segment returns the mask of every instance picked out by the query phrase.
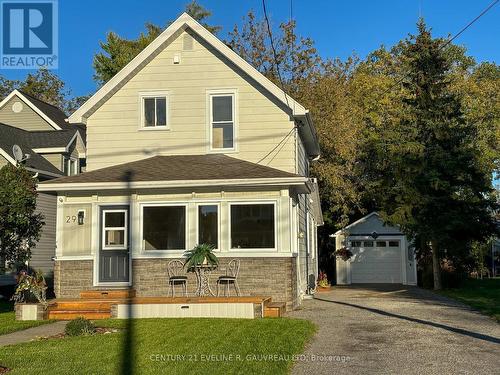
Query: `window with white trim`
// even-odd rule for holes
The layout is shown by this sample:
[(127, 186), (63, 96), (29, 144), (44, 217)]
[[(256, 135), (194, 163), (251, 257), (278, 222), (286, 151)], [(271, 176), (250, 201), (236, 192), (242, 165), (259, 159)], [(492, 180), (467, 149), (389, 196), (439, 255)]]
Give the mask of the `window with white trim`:
[(211, 150), (233, 150), (235, 147), (235, 93), (230, 93), (224, 94), (218, 93), (210, 94), (210, 134)]
[(231, 249), (273, 249), (276, 247), (275, 238), (275, 206), (272, 204), (230, 204), (230, 237)]
[(219, 233), (219, 225), (218, 210), (219, 206), (215, 204), (198, 205), (198, 244), (207, 244), (212, 245), (215, 249), (219, 249), (218, 241)]
[(167, 128), (168, 124), (168, 98), (167, 94), (161, 93), (157, 93), (155, 94), (141, 94), (141, 103), (142, 109), (141, 122), (141, 126), (146, 129), (158, 129)]
[(143, 249), (147, 251), (156, 250), (186, 250), (186, 206), (180, 205), (178, 206), (172, 205), (166, 206), (144, 206), (142, 218), (142, 235)]
[(69, 157), (64, 159), (64, 174), (68, 176), (78, 175), (78, 159)]
[(127, 210), (103, 210), (103, 222), (102, 249), (127, 249)]

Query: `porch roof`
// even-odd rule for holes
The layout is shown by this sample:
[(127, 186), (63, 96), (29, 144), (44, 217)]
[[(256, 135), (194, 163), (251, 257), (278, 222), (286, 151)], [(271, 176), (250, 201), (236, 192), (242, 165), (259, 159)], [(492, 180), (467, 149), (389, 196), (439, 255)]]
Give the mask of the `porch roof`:
[(88, 172), (78, 175), (59, 178), (39, 184), (39, 191), (80, 190), (91, 188), (109, 189), (170, 187), (185, 186), (193, 185), (200, 186), (250, 184), (278, 184), (289, 185), (306, 183), (308, 179), (302, 176), (220, 154), (211, 154), (207, 155), (181, 155), (157, 156)]

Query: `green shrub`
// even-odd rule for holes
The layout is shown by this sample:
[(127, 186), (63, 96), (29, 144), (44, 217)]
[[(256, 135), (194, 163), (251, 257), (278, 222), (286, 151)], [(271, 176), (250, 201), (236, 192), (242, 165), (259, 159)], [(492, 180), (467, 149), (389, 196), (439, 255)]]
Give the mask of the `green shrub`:
[(95, 328), (94, 324), (90, 321), (82, 317), (79, 317), (67, 323), (65, 329), (65, 334), (69, 336), (82, 336), (91, 335), (95, 332)]

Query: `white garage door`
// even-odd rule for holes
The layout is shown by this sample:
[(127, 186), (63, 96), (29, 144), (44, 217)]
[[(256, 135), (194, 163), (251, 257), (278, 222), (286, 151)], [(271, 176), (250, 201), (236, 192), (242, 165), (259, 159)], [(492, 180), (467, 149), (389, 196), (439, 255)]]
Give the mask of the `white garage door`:
[(389, 240), (377, 240), (375, 241), (351, 241), (351, 250), (353, 255), (350, 261), (351, 271), (351, 283), (402, 283), (401, 266), (401, 250), (399, 241)]

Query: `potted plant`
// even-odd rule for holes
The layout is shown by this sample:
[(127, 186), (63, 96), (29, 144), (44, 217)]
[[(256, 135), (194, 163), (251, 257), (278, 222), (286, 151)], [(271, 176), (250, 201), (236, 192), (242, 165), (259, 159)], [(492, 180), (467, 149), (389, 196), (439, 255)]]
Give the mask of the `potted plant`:
[(185, 266), (188, 270), (192, 269), (196, 266), (205, 265), (216, 267), (218, 264), (218, 259), (213, 252), (214, 248), (212, 245), (206, 244), (199, 244), (190, 250), (186, 251), (185, 255), (186, 257)]
[(343, 248), (338, 249), (334, 252), (335, 256), (341, 258), (342, 260), (347, 261), (352, 257), (353, 253), (346, 247), (341, 247)]
[(330, 290), (330, 286), (326, 273), (322, 271), (321, 270), (318, 276), (317, 287), (317, 291), (325, 291)]
[(46, 312), (48, 304), (46, 298), (47, 285), (44, 276), (40, 271), (36, 271), (32, 274), (30, 274), (24, 270), (17, 275), (17, 286), (14, 294), (11, 298), (15, 303), (16, 320), (42, 320), (46, 318)]

